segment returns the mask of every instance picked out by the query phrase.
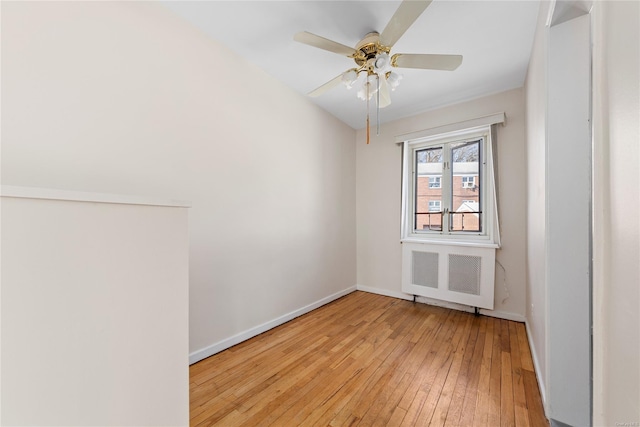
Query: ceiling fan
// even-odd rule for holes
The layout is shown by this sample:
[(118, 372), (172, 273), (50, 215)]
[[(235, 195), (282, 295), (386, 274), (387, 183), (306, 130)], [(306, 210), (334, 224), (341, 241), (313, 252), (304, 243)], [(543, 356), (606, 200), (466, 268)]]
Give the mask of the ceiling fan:
[[(400, 5), (386, 26), (382, 33), (374, 32), (369, 33), (352, 48), (348, 46), (305, 31), (297, 33), (294, 37), (295, 41), (352, 58), (357, 66), (346, 71), (307, 94), (312, 97), (317, 97), (343, 82), (348, 88), (359, 86), (358, 97), (368, 102), (375, 94), (378, 108), (383, 108), (391, 104), (390, 91), (397, 87), (402, 76), (392, 69), (397, 68), (407, 68), (437, 70), (455, 70), (461, 64), (463, 59), (461, 55), (432, 54), (398, 54), (390, 55), (390, 51), (395, 44), (430, 4), (432, 0), (404, 0)], [(367, 130), (369, 120), (367, 114)]]

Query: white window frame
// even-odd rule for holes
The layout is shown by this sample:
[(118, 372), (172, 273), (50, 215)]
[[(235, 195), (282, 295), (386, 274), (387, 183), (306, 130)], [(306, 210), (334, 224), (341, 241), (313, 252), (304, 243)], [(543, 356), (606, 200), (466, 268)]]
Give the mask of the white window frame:
[[(441, 188), (441, 177), (439, 176), (435, 176), (431, 177), (432, 176), (428, 177), (429, 181), (429, 188)], [(433, 179), (433, 183), (432, 181)]]
[[(463, 175), (462, 178), (462, 188), (474, 188), (475, 184), (475, 176), (469, 175)], [(469, 182), (469, 178), (471, 179)]]
[[(408, 242), (448, 244), (471, 246), (499, 247), (499, 238), (495, 197), (495, 186), (493, 168), (493, 158), (490, 126), (480, 126), (474, 128), (455, 131), (407, 140), (403, 144), (402, 218), (402, 228), (401, 242)], [(443, 223), (442, 231), (428, 230), (418, 230), (414, 228), (416, 183), (416, 151), (427, 148), (441, 146), (450, 143), (470, 141), (481, 139), (481, 168), (479, 177), (483, 195), (480, 205), (480, 209), (483, 213), (482, 218), (482, 232), (450, 231)], [(449, 196), (444, 190), (452, 187), (453, 175), (449, 170), (443, 171), (443, 180), (448, 179), (450, 183), (443, 186), (442, 205), (446, 208), (450, 203)], [(447, 162), (451, 162), (449, 150), (443, 150), (443, 167), (447, 167)]]
[[(441, 200), (429, 200), (428, 205), (429, 203), (428, 210), (429, 208), (429, 212), (440, 212), (441, 210)], [(437, 206), (437, 208), (432, 209), (432, 204), (435, 206), (433, 207)]]

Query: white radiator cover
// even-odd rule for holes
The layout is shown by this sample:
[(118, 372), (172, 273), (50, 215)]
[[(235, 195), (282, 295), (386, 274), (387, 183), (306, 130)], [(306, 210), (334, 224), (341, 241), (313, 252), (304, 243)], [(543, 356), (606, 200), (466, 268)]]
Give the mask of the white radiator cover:
[(402, 290), (406, 293), (492, 310), (494, 305), (495, 251), (494, 247), (461, 246), (408, 242), (404, 242), (402, 252)]

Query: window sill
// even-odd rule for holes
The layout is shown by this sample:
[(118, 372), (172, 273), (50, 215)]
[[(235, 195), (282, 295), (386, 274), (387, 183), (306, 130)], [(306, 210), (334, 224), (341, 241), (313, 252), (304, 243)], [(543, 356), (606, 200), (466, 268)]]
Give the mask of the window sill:
[(476, 241), (468, 240), (450, 239), (416, 238), (411, 237), (407, 238), (402, 238), (400, 242), (403, 243), (412, 243), (421, 244), (457, 246), (473, 247), (492, 248), (499, 249), (500, 245), (490, 241), (486, 240), (478, 240)]

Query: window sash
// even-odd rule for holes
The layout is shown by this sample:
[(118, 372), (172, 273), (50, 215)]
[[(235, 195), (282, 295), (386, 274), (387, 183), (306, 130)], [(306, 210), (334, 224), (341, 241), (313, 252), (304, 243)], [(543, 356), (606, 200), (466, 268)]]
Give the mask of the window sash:
[[(479, 210), (475, 212), (456, 212), (453, 205), (454, 201), (454, 161), (453, 156), (454, 150), (461, 149), (466, 144), (470, 145), (479, 142), (478, 169), (479, 182), (482, 182), (483, 169), (482, 165), (483, 149), (486, 144), (486, 138), (482, 136), (465, 139), (449, 141), (443, 144), (435, 142), (431, 144), (418, 144), (410, 149), (413, 160), (413, 166), (412, 183), (414, 196), (412, 206), (414, 217), (412, 233), (417, 234), (468, 234), (473, 233), (482, 235), (486, 227), (483, 226), (484, 218), (482, 214), (482, 188), (478, 191), (480, 195), (478, 202)], [(422, 212), (419, 208), (419, 197), (418, 192), (420, 175), (419, 166), (420, 162), (418, 157), (424, 150), (442, 150), (442, 162), (421, 162), (426, 165), (441, 165), (437, 171), (432, 168), (431, 173), (441, 172), (439, 177), (428, 177), (428, 189), (435, 188), (441, 189), (440, 200), (438, 211), (432, 209), (432, 199), (428, 203), (428, 212)], [(477, 212), (479, 225), (470, 231), (464, 229), (464, 217)], [(434, 228), (430, 225), (433, 221), (430, 213), (439, 211), (443, 213), (441, 217), (441, 228)], [(462, 184), (470, 182), (475, 183), (475, 176), (462, 176)], [(420, 216), (428, 215), (429, 227), (419, 227), (420, 222), (428, 222)], [(461, 223), (461, 230), (455, 227), (455, 223)], [(444, 205), (446, 210), (441, 210)], [(439, 186), (433, 186), (437, 182)]]
[[(446, 242), (457, 244), (499, 247), (499, 238), (497, 218), (495, 186), (493, 171), (493, 139), (495, 134), (490, 125), (477, 128), (453, 132), (446, 134), (431, 136), (403, 143), (403, 153), (402, 232), (401, 241)], [(482, 186), (477, 209), (473, 211), (465, 211), (464, 216), (468, 218), (475, 214), (478, 218), (472, 227), (476, 227), (479, 219), (482, 225), (480, 231), (450, 230), (450, 215), (462, 216), (462, 213), (456, 214), (452, 212), (453, 187), (451, 143), (473, 142), (480, 140), (479, 172), (476, 179), (473, 175), (464, 181), (472, 182), (474, 186)], [(416, 215), (420, 212), (416, 210), (417, 185), (416, 176), (417, 168), (416, 151), (435, 148), (446, 147), (443, 151), (442, 162), (443, 171), (441, 179), (442, 198), (441, 207), (449, 209), (442, 216), (442, 225), (433, 226), (437, 212), (430, 215), (424, 215), (431, 225), (416, 230)], [(468, 221), (465, 218), (465, 229)], [(459, 187), (461, 181), (456, 181)]]

